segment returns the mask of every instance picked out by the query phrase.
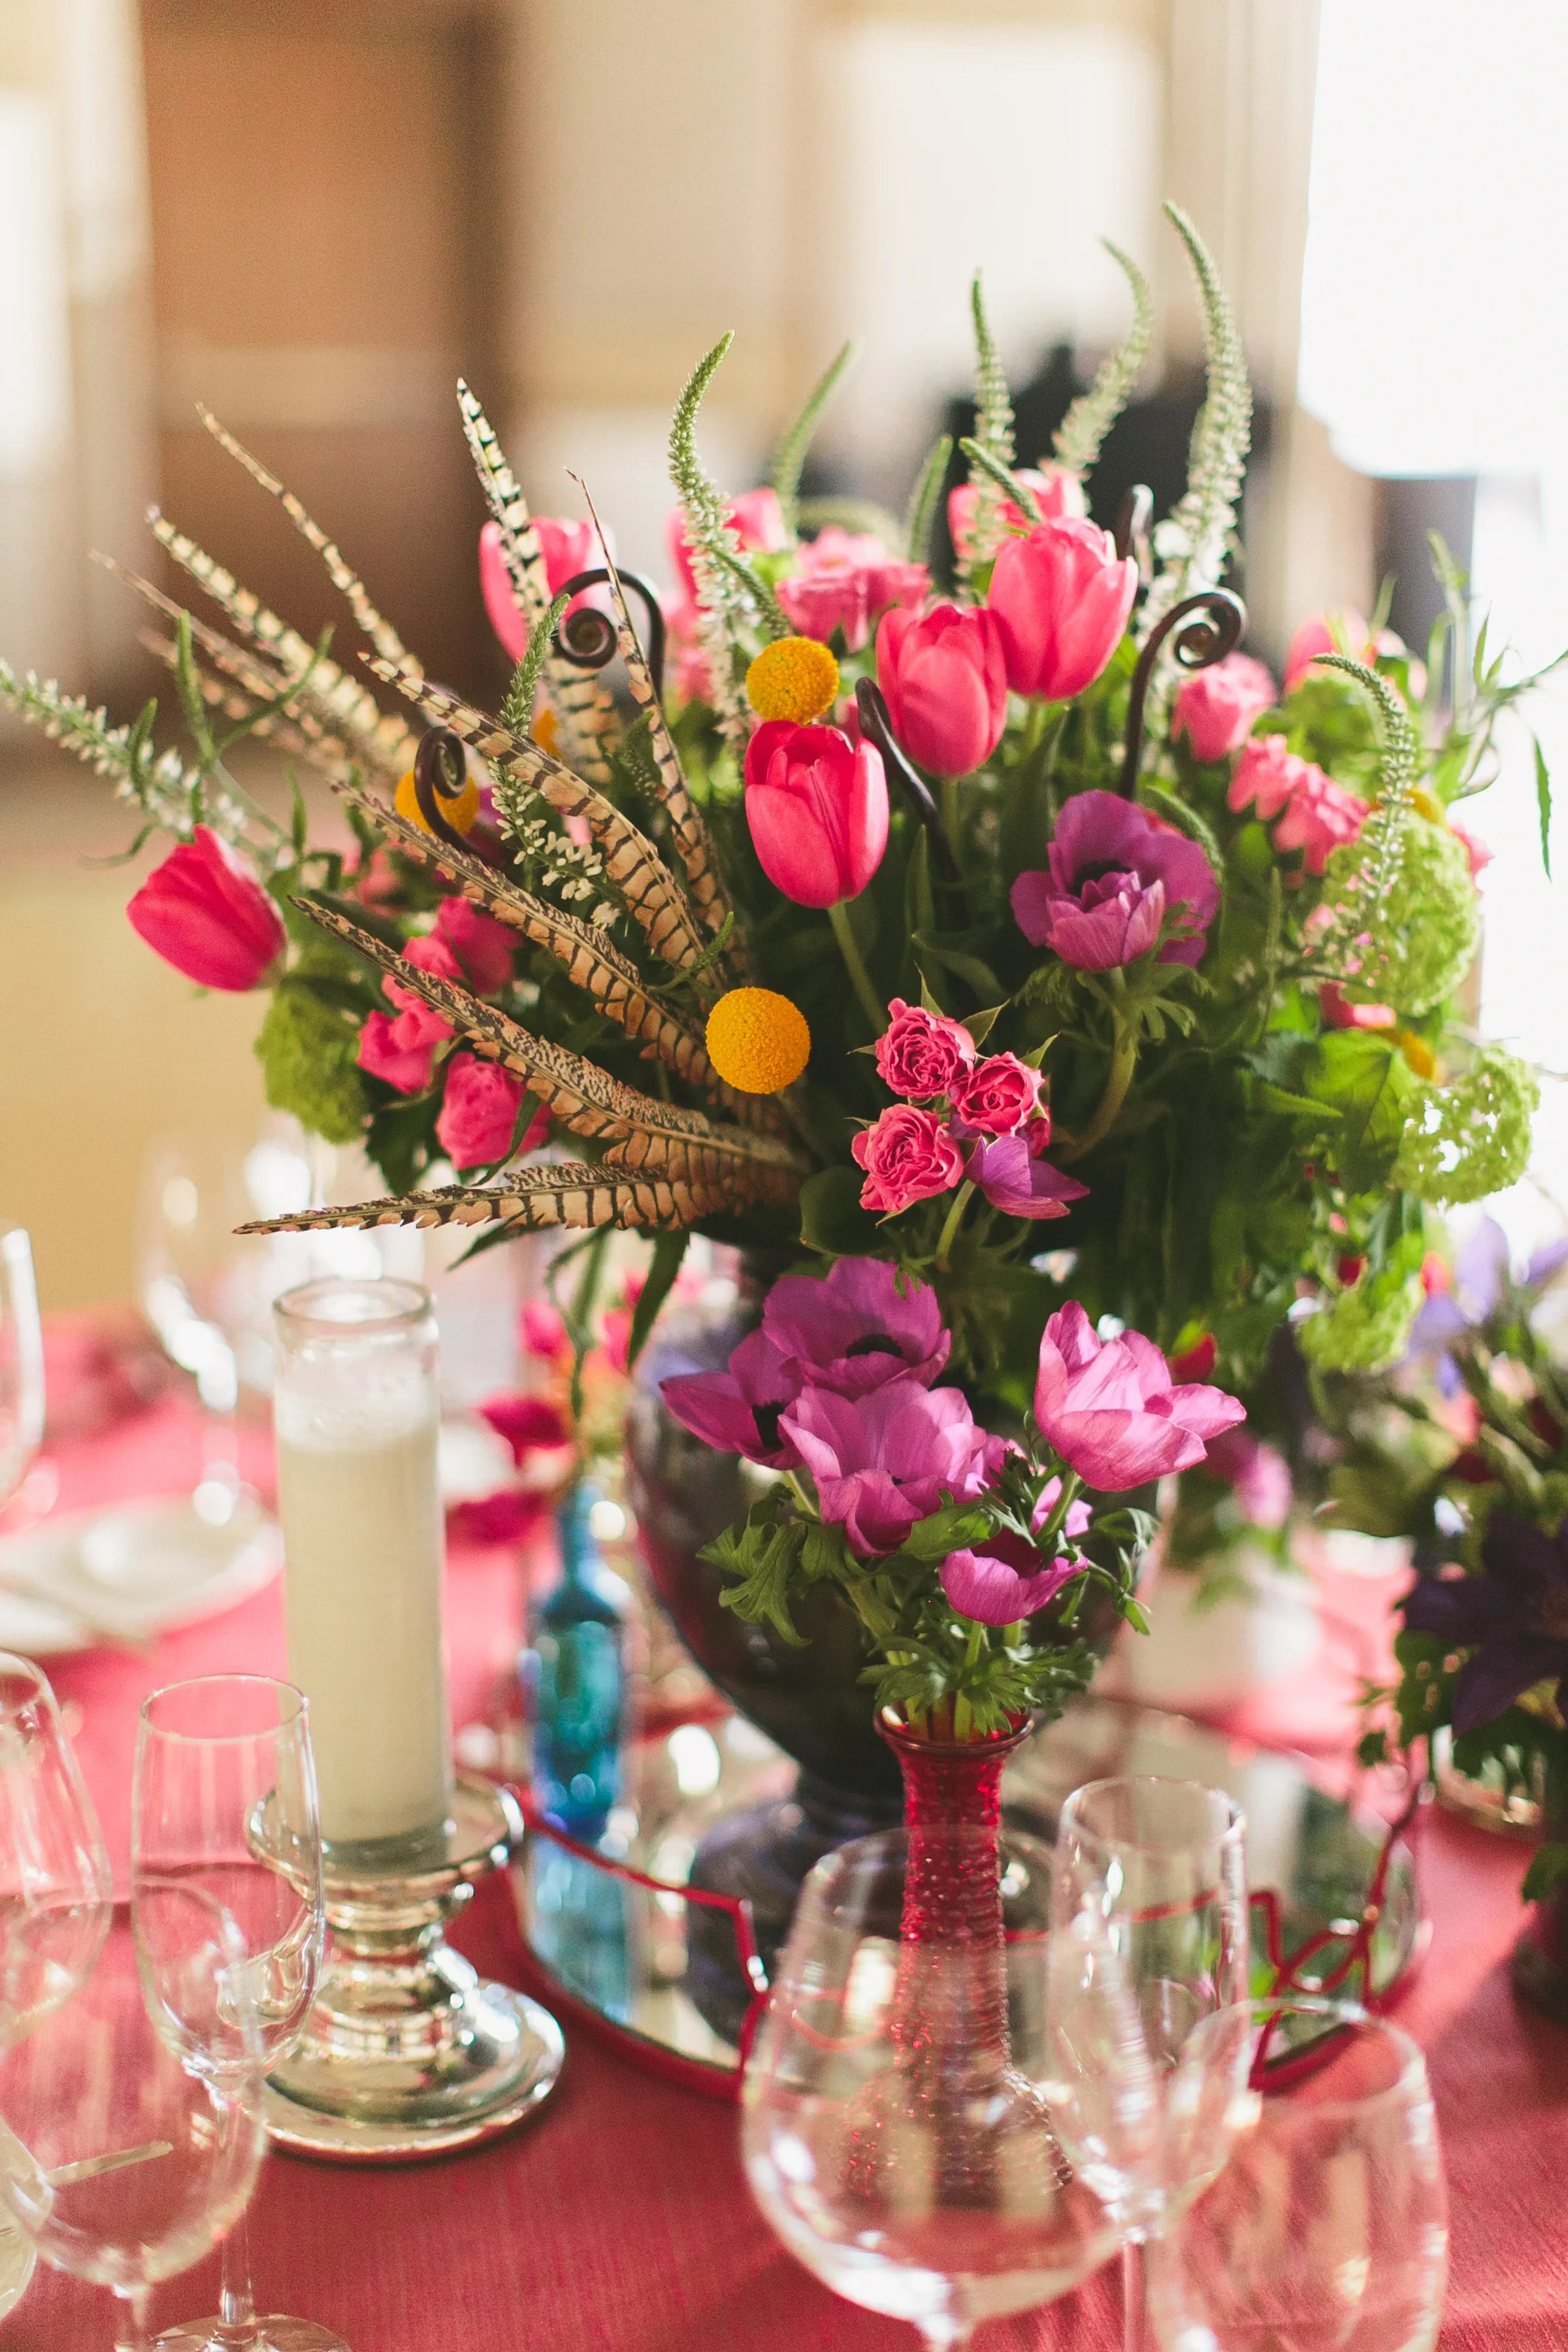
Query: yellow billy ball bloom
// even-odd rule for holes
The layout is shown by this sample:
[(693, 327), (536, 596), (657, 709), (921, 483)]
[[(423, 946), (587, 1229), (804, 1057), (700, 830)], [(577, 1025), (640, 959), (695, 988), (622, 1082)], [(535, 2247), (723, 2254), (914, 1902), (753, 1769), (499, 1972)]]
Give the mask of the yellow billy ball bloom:
[(837, 659), (827, 646), (809, 637), (792, 635), (771, 642), (749, 666), (746, 681), (747, 696), (754, 711), (765, 721), (788, 720), (805, 724), (816, 720), (831, 707), (838, 692), (839, 674)]
[(805, 1071), (810, 1053), (810, 1032), (805, 1017), (789, 999), (766, 989), (744, 987), (730, 991), (712, 1007), (706, 1027), (706, 1045), (710, 1063), (720, 1077), (740, 1092), (760, 1096), (774, 1094), (792, 1084)]
[[(466, 781), (460, 793), (451, 799), (437, 794), (437, 805), (447, 824), (458, 833), (466, 835), (474, 824), (479, 810), (479, 788), (470, 776)], [(416, 790), (414, 771), (410, 770), (399, 780), (395, 795), (395, 806), (398, 814), (408, 823), (426, 832), (431, 831), (419, 806)]]

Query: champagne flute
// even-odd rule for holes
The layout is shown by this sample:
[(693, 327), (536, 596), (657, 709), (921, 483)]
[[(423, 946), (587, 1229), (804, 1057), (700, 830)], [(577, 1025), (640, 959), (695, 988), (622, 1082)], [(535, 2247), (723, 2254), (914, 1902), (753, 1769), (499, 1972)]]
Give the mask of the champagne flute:
[(45, 1418), (45, 1376), (42, 1334), (29, 1235), (24, 1227), (0, 1225), (0, 1514), (17, 1493), (43, 1439)]
[[(1059, 1818), (1055, 1855), (1048, 2000), (1052, 2059), (1061, 2101), (1059, 2128), (1069, 2157), (1123, 2223), (1124, 2341), (1130, 2352), (1142, 2344), (1145, 2288), (1141, 2250), (1220, 2168), (1228, 2146), (1227, 2123), (1245, 2081), (1246, 2038), (1237, 2021), (1248, 1990), (1248, 1924), (1244, 1815), (1230, 1796), (1190, 1780), (1126, 1776), (1088, 1783), (1068, 1797)], [(1202, 2046), (1205, 2065), (1177, 2073), (1194, 2029), (1218, 2012), (1225, 2018)], [(1114, 2079), (1138, 2084), (1134, 2096), (1107, 2095)]]
[[(168, 1887), (195, 1887), (224, 1905), (243, 1937), (263, 2056), (269, 2065), (295, 2044), (315, 1997), (322, 1955), (321, 1852), (307, 1702), (291, 1685), (259, 1675), (216, 1675), (168, 1685), (144, 1700), (141, 1712), (132, 1793), (132, 1885), (146, 1983), (171, 2035), (184, 2042), (198, 2072), (227, 2063), (225, 2019), (183, 2011), (178, 1970), (179, 1919), (169, 1920)], [(167, 2352), (347, 2352), (340, 2337), (323, 2326), (284, 2315), (257, 2315), (247, 2232), (243, 2221), (225, 2237), (219, 2315), (165, 2330), (157, 2342)]]
[[(1200, 2199), (1150, 2250), (1152, 2313), (1163, 2352), (1251, 2352), (1261, 2344), (1288, 2344), (1294, 2352), (1431, 2352), (1437, 2337), (1447, 2272), (1447, 2197), (1431, 2095), (1420, 2051), (1401, 2030), (1357, 2007), (1292, 1994), (1245, 2003), (1239, 2017), (1254, 2088), (1229, 2162)], [(1236, 2021), (1223, 2011), (1197, 2026), (1184, 2050), (1177, 2075), (1202, 2073), (1216, 2048), (1228, 2064)], [(1264, 2075), (1265, 2056), (1287, 2059)]]
[(153, 2286), (204, 2258), (242, 2211), (253, 2187), (264, 2142), (260, 2043), (242, 1942), (222, 1907), (195, 1886), (163, 1888), (167, 1972), (185, 2012), (222, 2018), (228, 2055), (221, 2073), (200, 2068), (162, 2030), (144, 1997), (132, 1919), (117, 1908), (92, 1964), (67, 1999), (36, 2021), (30, 2034), (0, 2049), (0, 2195), (51, 2265), (111, 2289), (123, 2305), (115, 2340), (120, 2352), (147, 2352), (147, 2313)]
[(865, 2308), (912, 2322), (930, 2347), (962, 2345), (981, 2320), (1031, 2308), (1069, 2292), (1112, 2255), (1125, 2232), (1105, 2205), (1069, 2168), (1053, 2128), (1044, 1952), (1050, 1913), (1050, 1850), (1030, 1838), (979, 1827), (923, 1831), (924, 1863), (939, 1844), (942, 1867), (983, 1895), (981, 1875), (1002, 1905), (994, 1944), (911, 1937), (901, 1914), (911, 1832), (900, 1831), (857, 1841), (823, 1858), (808, 1877), (743, 2086), (743, 2151), (750, 2185), (764, 2215), (793, 2253), (834, 2291)]

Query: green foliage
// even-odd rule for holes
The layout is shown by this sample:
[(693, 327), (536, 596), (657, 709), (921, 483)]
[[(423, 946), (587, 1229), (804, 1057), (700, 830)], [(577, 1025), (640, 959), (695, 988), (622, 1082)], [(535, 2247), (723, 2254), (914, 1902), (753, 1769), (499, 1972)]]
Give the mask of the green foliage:
[(671, 1292), (684, 1260), (690, 1237), (687, 1231), (658, 1234), (654, 1238), (652, 1258), (632, 1317), (627, 1343), (626, 1357), (628, 1370), (634, 1366), (653, 1328), (657, 1317)]
[(742, 632), (754, 615), (754, 604), (739, 542), (728, 523), (726, 503), (701, 463), (695, 446), (695, 425), (704, 394), (733, 341), (732, 331), (724, 335), (699, 362), (676, 404), (669, 441), (670, 474), (682, 504), (698, 596), (703, 646), (708, 656), (718, 722), (731, 744), (742, 750), (747, 731), (742, 689), (746, 660)]
[(906, 511), (902, 535), (907, 559), (911, 562), (930, 564), (931, 541), (953, 446), (951, 435), (939, 436), (913, 488)]
[(1087, 475), (1095, 464), (1107, 434), (1124, 407), (1146, 359), (1153, 329), (1153, 304), (1147, 280), (1132, 258), (1108, 239), (1101, 243), (1127, 277), (1134, 305), (1134, 322), (1125, 341), (1102, 361), (1090, 387), (1073, 403), (1053, 440), (1054, 456), (1060, 464), (1080, 478)]
[(1478, 1201), (1519, 1181), (1528, 1165), (1540, 1088), (1533, 1070), (1501, 1046), (1488, 1044), (1476, 1049), (1466, 1069), (1443, 1086), (1426, 1088), (1403, 1136), (1393, 1172), (1394, 1181), (1421, 1199), (1443, 1206)]
[[(976, 271), (971, 289), (971, 307), (976, 353), (975, 390), (976, 419), (973, 441), (964, 445), (970, 458), (970, 481), (979, 493), (966, 545), (957, 552), (960, 581), (971, 583), (977, 569), (994, 556), (1000, 536), (1000, 509), (1003, 495), (992, 468), (1012, 469), (1016, 456), (1014, 411), (1008, 386), (985, 313), (981, 273)], [(1033, 502), (1025, 499), (1023, 511), (1029, 512)]]
[(852, 341), (847, 341), (814, 388), (802, 411), (781, 441), (773, 461), (773, 480), (787, 528), (794, 533), (799, 520), (799, 485), (804, 466), (821, 415), (855, 356), (856, 346)]
[(273, 1108), (294, 1114), (307, 1129), (331, 1143), (344, 1144), (360, 1140), (370, 1107), (364, 1082), (356, 1064), (358, 1027), (352, 1015), (308, 979), (289, 976), (277, 987), (253, 1048), (262, 1066), (267, 1101)]
[(1163, 209), (1184, 244), (1203, 308), (1207, 366), (1206, 397), (1194, 429), (1186, 491), (1171, 516), (1157, 527), (1153, 541), (1161, 565), (1145, 601), (1139, 626), (1140, 642), (1146, 641), (1155, 624), (1187, 595), (1218, 582), (1226, 563), (1250, 440), (1252, 396), (1239, 335), (1214, 261), (1189, 216), (1169, 202)]
[(571, 600), (564, 592), (552, 601), (546, 614), (529, 629), (523, 654), (516, 666), (500, 714), (502, 725), (519, 740), (528, 738), (532, 727), (539, 683), (551, 653), (553, 638)]

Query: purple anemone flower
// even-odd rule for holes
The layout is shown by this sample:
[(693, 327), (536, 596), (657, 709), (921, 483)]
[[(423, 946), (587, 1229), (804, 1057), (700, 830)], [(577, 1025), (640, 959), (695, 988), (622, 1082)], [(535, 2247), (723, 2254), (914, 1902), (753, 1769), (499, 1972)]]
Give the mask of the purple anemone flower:
[(986, 1538), (981, 1549), (961, 1549), (947, 1556), (939, 1575), (948, 1601), (959, 1615), (992, 1626), (1006, 1626), (1026, 1619), (1047, 1604), (1078, 1570), (1079, 1562), (1065, 1556), (1047, 1563), (1024, 1537), (1003, 1528)]
[(805, 1276), (784, 1276), (772, 1286), (764, 1308), (763, 1328), (773, 1346), (791, 1363), (797, 1376), (796, 1388), (817, 1385), (853, 1399), (905, 1375), (930, 1388), (946, 1364), (951, 1344), (935, 1291), (928, 1285), (913, 1281), (900, 1293), (896, 1268), (884, 1259), (854, 1257), (838, 1259), (824, 1281)]
[(851, 1549), (861, 1559), (894, 1552), (913, 1524), (941, 1507), (944, 1500), (972, 1501), (1001, 1465), (1005, 1443), (976, 1426), (963, 1393), (953, 1388), (929, 1389), (903, 1377), (853, 1401), (824, 1388), (808, 1388), (784, 1415), (781, 1426), (813, 1475), (824, 1521), (843, 1526)]
[(1068, 800), (1048, 850), (1048, 870), (1023, 871), (1012, 887), (1011, 901), (1016, 919), (1031, 943), (1048, 947), (1065, 961), (1085, 971), (1116, 969), (1151, 951), (1167, 915), (1175, 919), (1175, 932), (1160, 950), (1160, 961), (1198, 964), (1205, 948), (1207, 928), (1219, 906), (1219, 885), (1202, 848), (1113, 792), (1088, 791)]
[(717, 1451), (739, 1454), (756, 1463), (778, 1469), (796, 1468), (802, 1459), (780, 1427), (780, 1416), (800, 1393), (802, 1383), (795, 1369), (761, 1328), (742, 1340), (731, 1355), (726, 1370), (675, 1375), (660, 1382), (660, 1394), (676, 1421)]
[[(1458, 1394), (1464, 1383), (1454, 1352), (1480, 1331), (1495, 1312), (1511, 1278), (1508, 1237), (1495, 1218), (1480, 1218), (1455, 1256), (1453, 1289), (1428, 1297), (1412, 1326), (1406, 1360), (1431, 1360), (1439, 1392), (1449, 1399)], [(1513, 1282), (1520, 1289), (1531, 1293), (1543, 1287), (1568, 1261), (1568, 1237), (1537, 1249)]]
[(1483, 1574), (1454, 1578), (1423, 1577), (1405, 1601), (1405, 1625), (1473, 1652), (1456, 1679), (1453, 1728), (1462, 1734), (1490, 1722), (1535, 1684), (1568, 1675), (1568, 1517), (1552, 1535), (1502, 1510), (1491, 1512), (1482, 1543)]
[(1069, 1202), (1086, 1196), (1089, 1188), (1030, 1153), (1026, 1136), (1023, 1133), (978, 1140), (967, 1164), (967, 1175), (992, 1207), (1020, 1219), (1047, 1220), (1067, 1215)]

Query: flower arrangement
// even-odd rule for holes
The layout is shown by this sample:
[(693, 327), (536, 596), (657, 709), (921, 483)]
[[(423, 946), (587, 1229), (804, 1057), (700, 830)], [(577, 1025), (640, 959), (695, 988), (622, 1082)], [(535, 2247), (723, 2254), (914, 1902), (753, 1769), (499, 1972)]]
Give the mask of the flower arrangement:
[[(1209, 383), (1184, 497), (1152, 534), (1135, 499), (1114, 536), (1089, 520), (1085, 483), (1149, 346), (1148, 289), (1125, 256), (1135, 322), (1035, 467), (1018, 465), (1011, 404), (975, 281), (978, 418), (949, 508), (957, 573), (944, 596), (930, 573), (931, 532), (953, 451), (934, 447), (903, 520), (813, 509), (798, 492), (808, 441), (848, 355), (840, 353), (781, 446), (771, 487), (726, 499), (700, 462), (695, 424), (728, 338), (695, 369), (673, 419), (677, 595), (669, 612), (616, 565), (604, 529), (532, 518), (479, 403), (460, 385), (460, 415), (491, 512), (479, 551), (488, 609), (517, 667), (501, 711), (488, 714), (431, 681), (321, 528), (213, 418), (207, 425), (319, 551), (369, 647), (363, 662), (427, 731), (267, 609), (170, 520), (153, 516), (157, 540), (230, 622), (226, 635), (134, 581), (169, 626), (152, 640), (175, 676), (191, 751), (154, 748), (154, 707), (121, 727), (49, 685), (0, 672), (5, 699), (101, 772), (176, 847), (132, 902), (142, 936), (203, 985), (271, 992), (258, 1042), (269, 1099), (331, 1139), (363, 1139), (388, 1195), (284, 1223), (473, 1224), (478, 1246), (544, 1227), (637, 1229), (653, 1246), (628, 1344), (635, 1358), (697, 1232), (748, 1251), (774, 1280), (762, 1326), (717, 1387), (680, 1392), (691, 1425), (783, 1474), (721, 1555), (737, 1608), (784, 1625), (792, 1590), (831, 1575), (861, 1613), (882, 1698), (918, 1723), (981, 1729), (1056, 1699), (1084, 1671), (1070, 1624), (1087, 1581), (1107, 1581), (1125, 1610), (1143, 1524), (1120, 1503), (1083, 1523), (1089, 1500), (1192, 1465), (1240, 1411), (1285, 1316), (1316, 1366), (1372, 1369), (1399, 1357), (1420, 1301), (1427, 1211), (1510, 1181), (1527, 1157), (1534, 1077), (1455, 1011), (1478, 939), (1474, 845), (1449, 811), (1489, 779), (1493, 725), (1530, 686), (1475, 642), (1458, 575), (1426, 665), (1353, 616), (1308, 625), (1281, 687), (1237, 646), (1246, 615), (1225, 588), (1251, 400), (1227, 302), (1196, 230), (1173, 207), (1205, 312)], [(279, 824), (240, 789), (226, 755), (249, 732), (325, 772), (346, 810), (352, 847), (312, 845), (304, 802)]]
[(1562, 1351), (1560, 1277), (1568, 1260), (1568, 1240), (1548, 1246), (1516, 1268), (1500, 1226), (1484, 1217), (1450, 1263), (1435, 1253), (1426, 1268), (1427, 1291), (1403, 1364), (1383, 1380), (1332, 1381), (1321, 1398), (1341, 1453), (1330, 1480), (1337, 1519), (1372, 1533), (1411, 1538), (1418, 1574), (1402, 1604), (1395, 1685), (1369, 1695), (1376, 1720), (1363, 1745), (1363, 1760), (1380, 1761), (1393, 1746), (1408, 1750), (1447, 1730), (1456, 1768), (1539, 1806), (1544, 1833), (1525, 1875), (1525, 1895), (1541, 1898), (1568, 1881), (1568, 1724), (1562, 1685), (1568, 1669), (1568, 1372)]

